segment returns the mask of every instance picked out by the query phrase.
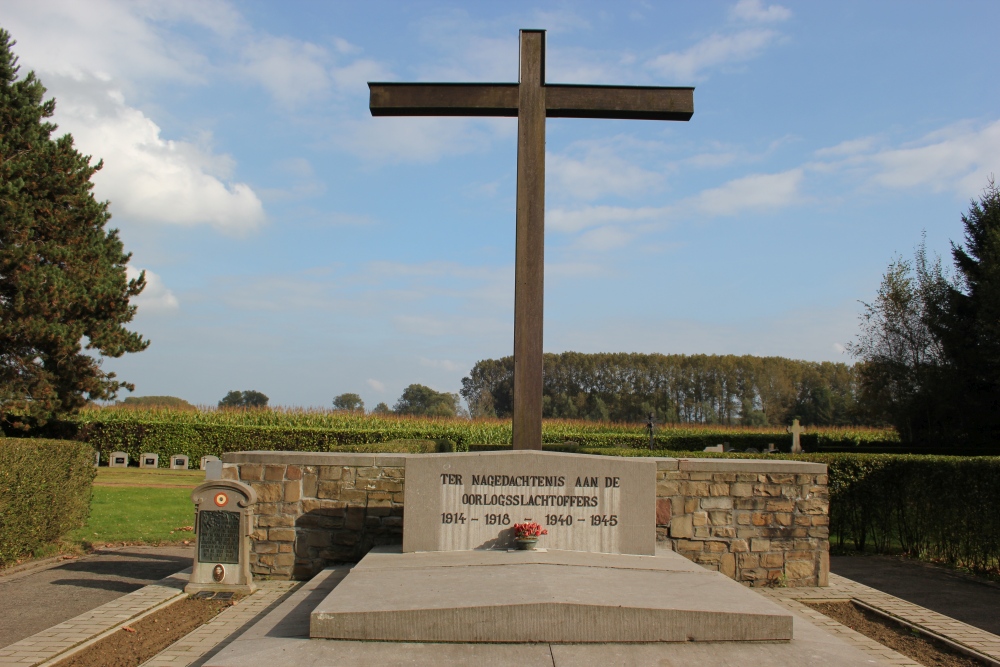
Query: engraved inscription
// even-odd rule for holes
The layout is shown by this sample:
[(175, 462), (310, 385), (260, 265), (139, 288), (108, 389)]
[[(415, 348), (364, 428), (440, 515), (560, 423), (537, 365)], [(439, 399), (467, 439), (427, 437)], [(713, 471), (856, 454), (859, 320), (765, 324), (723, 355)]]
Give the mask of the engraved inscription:
[(239, 563), (240, 547), (240, 516), (239, 512), (219, 511), (201, 511), (199, 515), (198, 545), (199, 551), (199, 562), (206, 563), (210, 562), (219, 563), (235, 564)]
[(441, 551), (475, 549), (513, 549), (515, 523), (538, 523), (548, 533), (538, 541), (538, 548), (614, 553), (652, 554), (655, 550), (655, 485), (656, 465), (654, 461), (623, 461), (577, 455), (514, 451), (480, 454), (459, 453), (406, 460), (407, 507), (404, 532), (404, 551)]

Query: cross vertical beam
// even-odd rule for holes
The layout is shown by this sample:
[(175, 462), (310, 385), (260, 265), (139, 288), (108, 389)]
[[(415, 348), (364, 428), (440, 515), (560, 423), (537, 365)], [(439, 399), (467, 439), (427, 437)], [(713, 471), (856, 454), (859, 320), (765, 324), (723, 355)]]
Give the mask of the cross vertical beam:
[(544, 80), (545, 32), (522, 30), (520, 34), (520, 78), (518, 108), (518, 122), (514, 341), (513, 416), (513, 448), (541, 450), (542, 429), (544, 248), (544, 175), (546, 106)]

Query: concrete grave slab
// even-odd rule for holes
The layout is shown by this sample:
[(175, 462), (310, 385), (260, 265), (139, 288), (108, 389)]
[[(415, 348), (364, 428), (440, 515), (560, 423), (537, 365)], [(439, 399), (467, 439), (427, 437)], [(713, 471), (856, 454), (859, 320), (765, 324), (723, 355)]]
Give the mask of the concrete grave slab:
[(656, 462), (648, 459), (631, 459), (536, 451), (514, 451), (428, 455), (405, 459), (406, 511), (404, 518), (403, 552), (507, 548), (513, 546), (513, 527), (515, 523), (536, 522), (549, 532), (539, 540), (539, 546), (546, 548), (607, 553), (654, 554), (656, 539), (655, 524)]
[(350, 640), (506, 643), (515, 642), (617, 642), (778, 641), (792, 639), (791, 614), (722, 575), (699, 568), (671, 551), (658, 556), (603, 555), (566, 552), (486, 552), (390, 553), (384, 550), (366, 558), (311, 614), (311, 637)]
[(384, 667), (403, 663), (414, 667), (436, 667), (443, 664), (484, 664), (489, 666), (548, 667), (603, 665), (710, 665), (716, 667), (744, 667), (755, 664), (771, 667), (801, 667), (805, 665), (822, 665), (832, 667), (850, 667), (885, 664), (791, 612), (794, 638), (790, 641), (770, 643), (766, 642), (668, 643), (502, 644), (346, 641), (308, 638), (309, 616), (314, 607), (342, 582), (350, 568), (343, 566), (324, 570), (215, 655), (204, 661), (204, 667), (325, 667), (335, 665), (358, 667)]
[(140, 468), (149, 468), (154, 469), (158, 467), (159, 458), (158, 454), (152, 453), (143, 453), (140, 457)]
[(170, 461), (170, 469), (175, 470), (187, 470), (189, 467), (189, 458), (187, 455), (180, 454), (171, 456)]
[(109, 458), (109, 467), (128, 467), (129, 455), (125, 452), (117, 451), (119, 452), (112, 452)]

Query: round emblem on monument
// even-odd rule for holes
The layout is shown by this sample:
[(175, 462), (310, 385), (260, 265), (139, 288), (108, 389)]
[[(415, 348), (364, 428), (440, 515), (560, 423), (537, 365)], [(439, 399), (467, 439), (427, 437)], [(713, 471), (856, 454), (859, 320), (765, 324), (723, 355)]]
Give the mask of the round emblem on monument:
[(214, 500), (215, 504), (220, 507), (225, 506), (228, 501), (228, 497), (226, 493), (220, 492), (215, 495)]
[(222, 564), (218, 564), (213, 568), (212, 575), (214, 582), (222, 582), (225, 576), (225, 569)]

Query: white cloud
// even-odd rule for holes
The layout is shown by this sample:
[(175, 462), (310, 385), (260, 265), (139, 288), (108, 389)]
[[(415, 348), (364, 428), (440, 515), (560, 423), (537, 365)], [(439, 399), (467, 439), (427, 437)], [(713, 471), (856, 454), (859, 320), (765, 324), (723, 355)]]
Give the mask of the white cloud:
[(54, 0), (41, 12), (36, 2), (5, 3), (4, 23), (18, 41), (17, 49), (23, 70), (35, 69), (57, 103), (54, 120), (61, 126), (57, 134), (72, 132), (79, 151), (104, 161), (104, 168), (93, 177), (97, 197), (110, 200), (113, 214), (138, 222), (160, 222), (190, 225), (205, 223), (228, 230), (243, 230), (263, 223), (264, 213), (260, 200), (249, 185), (231, 180), (234, 164), (230, 156), (213, 154), (206, 140), (195, 142), (165, 139), (158, 124), (144, 112), (126, 103), (126, 98), (150, 83), (164, 79), (201, 85), (213, 68), (196, 46), (162, 27), (163, 22), (189, 21), (223, 34), (242, 27), (242, 21), (227, 3), (218, 1), (160, 3), (105, 0), (84, 3)]
[(844, 141), (834, 146), (817, 150), (815, 153), (818, 157), (839, 157), (856, 155), (862, 153), (868, 152), (873, 149), (878, 141), (876, 137), (864, 137), (856, 139)]
[(977, 127), (970, 123), (957, 124), (929, 134), (911, 146), (881, 151), (871, 156), (871, 161), (877, 170), (873, 180), (878, 184), (893, 188), (907, 188), (927, 186), (936, 192), (952, 189), (963, 195), (971, 195), (982, 189), (988, 175), (1000, 169), (1000, 119), (984, 127)]
[(746, 61), (757, 56), (780, 35), (776, 31), (764, 29), (750, 29), (727, 35), (714, 34), (702, 40), (684, 51), (664, 54), (649, 61), (646, 65), (666, 78), (675, 81), (687, 81), (701, 78), (703, 70), (731, 63)]
[(807, 166), (811, 170), (825, 173), (850, 170), (868, 179), (869, 183), (886, 188), (903, 189), (922, 187), (935, 192), (951, 190), (964, 197), (973, 196), (981, 190), (990, 174), (1000, 170), (1000, 120), (987, 123), (964, 121), (930, 132), (917, 140), (898, 147), (885, 147), (885, 138), (872, 136), (844, 141), (834, 146), (817, 150), (814, 154), (821, 159)]
[(775, 174), (755, 174), (732, 180), (717, 188), (704, 190), (689, 202), (701, 213), (720, 216), (737, 214), (747, 210), (779, 208), (793, 203), (799, 198), (799, 186), (803, 177), (803, 170), (798, 168)]
[(187, 225), (210, 224), (227, 231), (240, 231), (256, 227), (265, 221), (262, 203), (248, 184), (229, 181), (234, 162), (227, 155), (215, 155), (205, 148), (189, 142), (162, 139), (160, 127), (141, 111), (126, 104), (122, 92), (109, 84), (102, 84), (94, 79), (72, 80), (57, 78), (49, 80), (59, 96), (55, 118), (62, 130), (71, 132), (80, 151), (105, 161), (103, 169), (93, 177), (97, 197), (110, 199), (112, 212), (129, 220)]
[(444, 359), (439, 360), (420, 357), (419, 360), (420, 365), (432, 368), (438, 368), (447, 371), (452, 372), (465, 369), (465, 366), (450, 360)]
[(159, 275), (147, 269), (142, 269), (126, 265), (126, 276), (128, 280), (133, 280), (139, 277), (141, 271), (145, 270), (146, 287), (137, 297), (133, 297), (132, 303), (137, 306), (137, 314), (172, 312), (179, 308), (178, 300), (171, 290), (166, 287)]
[(554, 196), (567, 195), (575, 199), (596, 199), (610, 194), (623, 196), (641, 193), (658, 187), (663, 181), (662, 174), (646, 170), (624, 160), (606, 146), (590, 146), (582, 157), (574, 157), (558, 154), (546, 154), (546, 178), (552, 182), (548, 189)]
[(606, 226), (586, 231), (577, 238), (575, 245), (581, 249), (595, 251), (610, 250), (627, 245), (635, 236), (634, 232), (618, 226)]
[(651, 207), (632, 208), (615, 206), (592, 206), (572, 210), (560, 209), (554, 209), (546, 212), (547, 228), (566, 233), (575, 233), (590, 228), (614, 223), (618, 224), (652, 220), (666, 218), (671, 211), (670, 207), (657, 208)]
[(381, 382), (375, 379), (370, 378), (366, 380), (366, 384), (373, 390), (382, 394), (385, 390), (385, 385)]
[(336, 144), (367, 162), (377, 164), (406, 162), (431, 163), (445, 156), (457, 155), (486, 150), (496, 136), (508, 136), (516, 133), (516, 119), (479, 119), (416, 117), (379, 117), (343, 122), (333, 140)]
[(330, 83), (326, 67), (328, 56), (326, 50), (314, 44), (285, 37), (263, 35), (254, 40), (244, 50), (245, 60), (241, 68), (244, 75), (258, 82), (278, 101), (289, 106), (296, 106), (314, 97), (324, 95), (329, 91)]
[[(160, 31), (150, 20), (150, 10), (156, 10), (153, 4), (117, 2), (113, 0), (94, 0), (86, 2), (67, 0), (47, 2), (43, 9), (36, 0), (15, 0), (4, 3), (4, 25), (17, 41), (16, 51), (26, 68), (64, 76), (78, 77), (92, 75), (106, 80), (113, 77), (169, 79), (193, 82), (203, 80), (199, 71), (205, 64), (204, 58), (187, 44)], [(205, 2), (206, 12), (221, 3)], [(183, 3), (164, 3), (177, 5), (176, 10), (181, 11)]]
[(837, 354), (843, 354), (847, 351), (844, 345), (840, 343), (833, 343), (832, 347)]
[(788, 20), (791, 16), (791, 11), (785, 7), (776, 4), (765, 7), (760, 0), (740, 0), (731, 10), (731, 14), (733, 18), (739, 19), (752, 22), (778, 22)]

